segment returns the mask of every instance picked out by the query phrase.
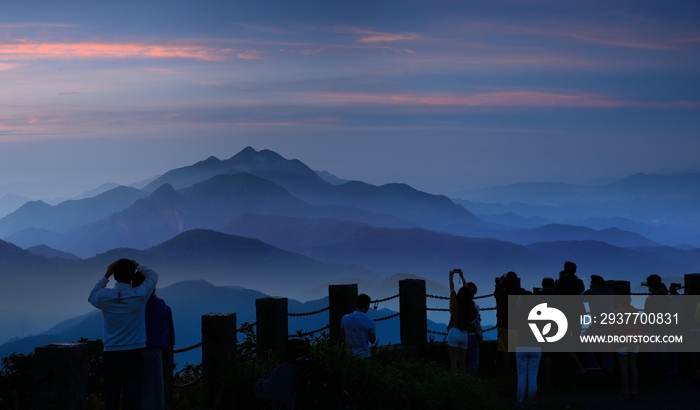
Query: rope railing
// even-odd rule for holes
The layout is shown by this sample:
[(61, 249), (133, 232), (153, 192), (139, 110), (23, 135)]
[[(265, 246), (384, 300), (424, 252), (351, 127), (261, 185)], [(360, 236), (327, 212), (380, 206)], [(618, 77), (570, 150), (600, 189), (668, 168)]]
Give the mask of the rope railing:
[(376, 322), (382, 321), (394, 318), (399, 316), (400, 314), (400, 312), (398, 312), (396, 313), (385, 317), (379, 318), (374, 319), (375, 323)]
[(303, 313), (288, 313), (289, 318), (290, 317), (300, 317), (309, 316), (321, 313), (329, 310), (330, 308), (331, 307), (326, 307), (315, 311)]
[(199, 343), (183, 348), (173, 350), (173, 354), (177, 354), (186, 352), (200, 347), (205, 343), (203, 342), (199, 342)]
[(428, 294), (426, 294), (426, 297), (429, 298), (444, 300), (448, 300), (451, 298), (444, 296), (440, 296)]
[(245, 323), (241, 325), (242, 326), (237, 329), (236, 328), (236, 332), (241, 333), (248, 329), (253, 327), (257, 325), (257, 321), (255, 322), (249, 323)]
[(324, 327), (307, 332), (301, 333), (290, 334), (289, 333), (288, 338), (294, 338), (310, 336), (314, 334), (328, 329), (332, 326), (328, 325), (324, 326)]
[(399, 297), (399, 294), (395, 294), (395, 295), (385, 298), (381, 299), (373, 300), (370, 301), (371, 304), (376, 304), (394, 299)]
[(426, 308), (426, 311), (434, 311), (449, 312), (449, 308)]
[(173, 384), (173, 387), (179, 389), (183, 389), (191, 386), (202, 381), (203, 377), (203, 373), (201, 373), (197, 378), (185, 384)]

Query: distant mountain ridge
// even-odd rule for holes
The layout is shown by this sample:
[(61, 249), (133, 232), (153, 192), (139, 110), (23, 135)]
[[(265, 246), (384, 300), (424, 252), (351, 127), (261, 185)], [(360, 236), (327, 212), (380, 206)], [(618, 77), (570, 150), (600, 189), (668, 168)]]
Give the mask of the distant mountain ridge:
[[(78, 260), (40, 256), (0, 240), (0, 278), (4, 285), (0, 289), (0, 296), (5, 310), (10, 306), (14, 312), (25, 312), (29, 315), (42, 317), (39, 326), (86, 312), (90, 307), (86, 299), (89, 292), (110, 263), (121, 258), (134, 259), (157, 270), (160, 275), (159, 286), (165, 286), (183, 280), (202, 279), (218, 285), (236, 285), (260, 290), (268, 294), (285, 296), (304, 300), (313, 296), (309, 290), (316, 285), (346, 278), (378, 282), (382, 279), (369, 269), (354, 265), (321, 262), (305, 256), (280, 249), (257, 240), (205, 230), (190, 230), (147, 250), (115, 249), (88, 259)], [(0, 327), (0, 341), (10, 337), (5, 337)], [(0, 316), (0, 323), (7, 322), (6, 318)], [(23, 317), (12, 316), (13, 321)], [(24, 320), (31, 321), (28, 315)]]
[(212, 157), (188, 167), (179, 168), (168, 172), (148, 185), (143, 189), (152, 191), (163, 184), (168, 183), (178, 190), (195, 184), (220, 174), (231, 174), (246, 172), (281, 185), (297, 198), (314, 205), (339, 205), (362, 209), (382, 214), (394, 215), (400, 218), (417, 223), (427, 228), (433, 228), (456, 221), (477, 224), (483, 223), (472, 214), (446, 197), (418, 191), (405, 184), (388, 184), (378, 187), (358, 181), (352, 181), (339, 185), (333, 185), (325, 181), (315, 172), (298, 160), (288, 160), (269, 150), (255, 151), (252, 147), (247, 147), (231, 158), (223, 161)]
[(416, 224), (391, 215), (382, 215), (369, 211), (343, 206), (317, 206), (309, 204), (291, 195), (282, 187), (272, 182), (247, 173), (221, 174), (176, 192), (168, 183), (163, 185), (147, 197), (139, 199), (127, 208), (93, 224), (79, 227), (59, 235), (36, 230), (18, 232), (8, 238), (28, 247), (43, 243), (55, 249), (76, 254), (81, 257), (87, 257), (119, 247), (144, 249), (162, 242), (190, 229), (220, 229), (238, 216), (252, 211), (272, 215), (288, 215), (301, 217), (330, 218), (354, 220), (381, 226), (400, 227), (410, 227)]
[[(180, 282), (158, 289), (156, 294), (172, 308), (176, 342), (175, 347), (180, 348), (201, 343), (201, 316), (213, 312), (236, 312), (237, 327), (244, 322), (255, 323), (255, 300), (269, 295), (250, 289), (234, 289), (214, 285), (204, 280), (191, 280)], [(89, 313), (67, 320), (40, 334), (0, 345), (0, 357), (5, 357), (14, 352), (27, 354), (36, 347), (50, 343), (73, 342), (83, 337), (97, 339), (103, 337), (103, 323), (101, 313), (95, 309)], [(290, 317), (288, 325), (290, 334), (298, 330), (307, 331), (321, 328), (328, 324), (328, 315), (313, 315), (302, 317)], [(387, 322), (378, 322), (377, 335), (379, 342), (384, 344), (400, 342), (398, 318)], [(298, 313), (315, 311), (328, 306), (328, 296), (303, 303), (293, 299), (288, 299), (288, 308), (290, 312)], [(174, 356), (181, 368), (186, 361), (193, 364), (201, 362), (201, 348)], [(375, 318), (387, 316), (396, 312), (383, 307), (378, 310), (370, 309), (368, 316)], [(428, 321), (429, 330), (444, 330), (445, 324)], [(398, 289), (395, 283), (393, 291), (397, 293)], [(359, 292), (367, 292), (360, 287)]]
[(126, 208), (132, 204), (138, 199), (147, 196), (148, 193), (132, 188), (120, 186), (93, 197), (79, 200), (68, 200), (54, 206), (49, 205), (42, 201), (32, 201), (26, 203), (14, 212), (0, 219), (0, 237), (6, 237), (22, 230), (29, 228), (44, 229), (57, 233), (62, 233), (75, 228), (98, 221)]

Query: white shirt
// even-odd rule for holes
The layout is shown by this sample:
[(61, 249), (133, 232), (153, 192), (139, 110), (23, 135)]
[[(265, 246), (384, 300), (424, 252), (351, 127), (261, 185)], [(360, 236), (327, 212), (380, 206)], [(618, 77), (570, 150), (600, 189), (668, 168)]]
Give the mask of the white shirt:
[(104, 333), (103, 342), (105, 351), (133, 350), (146, 347), (145, 310), (146, 303), (155, 288), (158, 278), (158, 274), (146, 266), (140, 264), (137, 269), (145, 278), (144, 282), (134, 289), (130, 284), (117, 282), (113, 288), (105, 289), (109, 279), (102, 276), (90, 293), (88, 300), (95, 307), (102, 310), (104, 322)]
[(341, 320), (341, 326), (345, 333), (345, 343), (349, 344), (352, 348), (352, 353), (359, 355), (363, 358), (366, 358), (370, 356), (369, 341), (369, 336), (376, 333), (376, 326), (374, 320), (370, 318), (365, 314), (356, 310), (355, 312), (345, 315)]

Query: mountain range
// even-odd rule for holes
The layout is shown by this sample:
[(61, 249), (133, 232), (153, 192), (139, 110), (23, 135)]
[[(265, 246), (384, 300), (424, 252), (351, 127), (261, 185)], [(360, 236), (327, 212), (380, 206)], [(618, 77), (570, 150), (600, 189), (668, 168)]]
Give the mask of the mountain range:
[[(205, 280), (187, 280), (157, 290), (158, 297), (163, 298), (173, 311), (173, 320), (176, 333), (176, 348), (191, 346), (201, 341), (201, 316), (213, 312), (236, 313), (237, 324), (239, 328), (244, 322), (255, 323), (255, 299), (267, 297), (264, 293), (244, 288), (215, 286)], [(5, 357), (14, 352), (26, 354), (32, 351), (35, 347), (51, 343), (63, 343), (76, 341), (82, 337), (93, 339), (103, 338), (103, 323), (102, 316), (98, 310), (94, 309), (90, 312), (64, 321), (41, 333), (9, 341), (0, 346), (0, 357)], [(288, 323), (290, 334), (315, 330), (323, 327), (328, 324), (328, 312), (313, 315), (289, 318)], [(384, 344), (400, 342), (399, 318), (377, 323), (377, 336), (380, 343)], [(319, 299), (303, 302), (288, 298), (288, 310), (291, 314), (317, 311), (328, 306), (328, 296)], [(176, 355), (176, 361), (182, 365), (186, 362), (198, 364), (201, 360), (201, 348)], [(373, 318), (381, 318), (393, 314), (397, 310), (387, 309), (383, 303), (381, 309), (371, 309), (367, 314)], [(429, 330), (445, 331), (445, 324), (429, 321)], [(394, 281), (392, 291), (397, 293), (398, 285)], [(239, 333), (239, 342), (243, 339)], [(367, 290), (360, 288), (363, 293)], [(385, 296), (378, 293), (378, 297)]]
[(697, 175), (655, 176), (640, 175), (600, 187), (553, 184), (524, 184), (460, 193), (460, 200), (418, 191), (405, 184), (370, 185), (359, 181), (344, 181), (327, 172), (315, 172), (298, 160), (287, 160), (275, 152), (248, 147), (226, 161), (213, 157), (128, 187), (106, 184), (77, 198), (50, 205), (43, 201), (29, 201), (0, 220), (0, 275), (6, 286), (0, 289), (0, 340), (42, 329), (89, 311), (85, 296), (110, 262), (121, 257), (136, 259), (162, 272), (161, 286), (188, 280), (205, 280), (217, 286), (238, 286), (306, 301), (324, 297), (328, 283), (358, 283), (373, 291), (394, 275), (416, 275), (431, 281), (433, 287), (444, 286), (448, 270), (459, 267), (478, 285), (481, 294), (491, 293), (494, 278), (514, 269), (521, 276), (526, 287), (537, 286), (544, 276), (556, 277), (566, 259), (577, 262), (582, 279), (596, 273), (610, 279), (641, 281), (653, 272), (665, 277), (700, 271), (700, 237), (694, 223), (698, 209), (689, 205), (698, 196)]

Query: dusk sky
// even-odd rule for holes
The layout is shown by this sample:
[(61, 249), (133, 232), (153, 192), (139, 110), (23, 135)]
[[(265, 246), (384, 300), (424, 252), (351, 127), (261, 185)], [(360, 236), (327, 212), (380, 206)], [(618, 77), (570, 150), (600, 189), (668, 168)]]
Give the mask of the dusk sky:
[(258, 150), (267, 148), (343, 178), (378, 184), (400, 181), (427, 192), (447, 194), (463, 189), (525, 181), (604, 182), (639, 172), (652, 173), (700, 171), (700, 1), (516, 2), (470, 1), (312, 1), (142, 1), (138, 2), (0, 1), (0, 194), (11, 191), (17, 181), (45, 184), (45, 197), (73, 196), (106, 182), (129, 184), (214, 156), (225, 160), (249, 145)]

